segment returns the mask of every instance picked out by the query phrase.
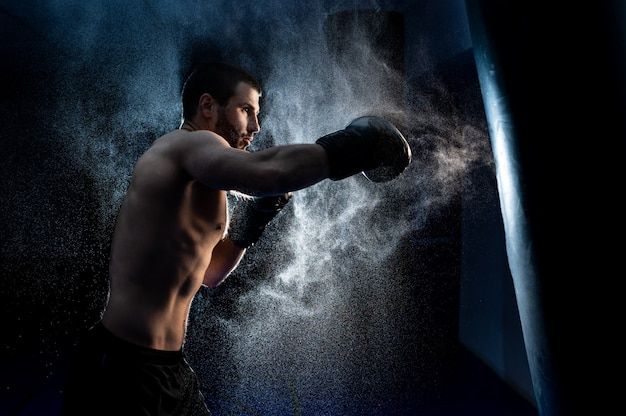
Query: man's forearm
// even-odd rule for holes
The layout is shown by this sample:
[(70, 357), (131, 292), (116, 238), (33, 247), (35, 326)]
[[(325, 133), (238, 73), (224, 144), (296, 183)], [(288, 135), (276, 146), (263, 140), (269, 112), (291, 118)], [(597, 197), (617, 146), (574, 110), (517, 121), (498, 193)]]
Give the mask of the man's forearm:
[(297, 145), (276, 146), (257, 153), (258, 157), (273, 167), (274, 176), (267, 181), (269, 185), (274, 187), (271, 193), (276, 194), (303, 189), (320, 181), (327, 178), (329, 174), (328, 157), (324, 148), (316, 144), (295, 144)]
[(237, 267), (246, 250), (235, 245), (226, 237), (217, 244), (213, 250), (213, 251), (210, 263), (205, 273), (203, 284), (209, 287), (216, 287)]

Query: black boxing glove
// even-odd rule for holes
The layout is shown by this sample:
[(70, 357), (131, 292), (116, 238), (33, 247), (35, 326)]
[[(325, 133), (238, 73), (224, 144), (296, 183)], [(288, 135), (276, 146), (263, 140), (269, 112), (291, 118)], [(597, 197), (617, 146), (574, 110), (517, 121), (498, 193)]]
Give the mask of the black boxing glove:
[(248, 248), (257, 242), (260, 238), (266, 226), (284, 207), (292, 197), (292, 193), (287, 193), (282, 195), (262, 197), (254, 197), (250, 199), (240, 200), (234, 208), (233, 211), (231, 224), (228, 233), (228, 238), (237, 246), (244, 249)]
[(344, 129), (320, 138), (315, 142), (325, 148), (328, 156), (331, 180), (340, 180), (363, 171), (367, 178), (375, 182), (385, 182), (396, 177), (406, 169), (411, 159), (411, 152), (407, 141), (393, 124), (379, 117), (367, 116), (355, 119)]

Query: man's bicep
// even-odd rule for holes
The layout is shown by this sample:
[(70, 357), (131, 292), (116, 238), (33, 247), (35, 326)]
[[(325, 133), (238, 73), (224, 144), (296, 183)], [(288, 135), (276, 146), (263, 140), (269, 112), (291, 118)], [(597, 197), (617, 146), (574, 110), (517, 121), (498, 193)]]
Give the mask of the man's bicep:
[(216, 140), (209, 142), (191, 139), (186, 145), (182, 152), (181, 161), (183, 169), (192, 177), (210, 188), (226, 190), (236, 190), (251, 194), (261, 194), (266, 192), (268, 172), (269, 165), (266, 160), (248, 152), (232, 148)]

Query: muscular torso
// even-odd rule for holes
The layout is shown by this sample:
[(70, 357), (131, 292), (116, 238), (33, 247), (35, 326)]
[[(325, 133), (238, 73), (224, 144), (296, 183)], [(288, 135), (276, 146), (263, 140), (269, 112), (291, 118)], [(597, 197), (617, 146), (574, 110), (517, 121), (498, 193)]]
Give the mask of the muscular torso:
[(162, 137), (141, 158), (136, 165), (131, 184), (119, 214), (113, 239), (110, 266), (110, 296), (103, 318), (104, 325), (116, 335), (131, 342), (152, 348), (166, 350), (178, 350), (182, 346), (189, 309), (193, 297), (202, 284), (205, 272), (210, 262), (213, 249), (224, 236), (228, 220), (227, 216), (226, 195), (224, 191), (207, 188), (184, 173), (170, 155), (169, 148), (186, 133), (178, 131)]

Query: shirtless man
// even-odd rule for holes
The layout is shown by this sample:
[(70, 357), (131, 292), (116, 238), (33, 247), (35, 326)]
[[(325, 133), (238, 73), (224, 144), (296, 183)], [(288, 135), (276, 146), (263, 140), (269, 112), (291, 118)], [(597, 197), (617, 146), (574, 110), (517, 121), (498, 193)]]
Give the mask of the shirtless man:
[[(221, 283), (237, 265), (248, 247), (257, 241), (266, 225), (289, 200), (289, 192), (304, 188), (327, 178), (338, 180), (367, 169), (398, 162), (381, 156), (381, 128), (361, 123), (321, 138), (314, 144), (279, 146), (252, 153), (245, 151), (261, 128), (258, 122), (260, 87), (256, 80), (241, 69), (226, 64), (210, 63), (197, 68), (185, 83), (183, 90), (183, 121), (180, 128), (159, 138), (137, 161), (129, 189), (120, 210), (113, 238), (110, 266), (110, 295), (102, 319), (81, 342), (74, 369), (65, 392), (63, 414), (152, 415), (209, 415), (199, 388), (197, 378), (184, 359), (182, 351), (190, 305), (201, 284), (213, 288)], [(229, 226), (226, 197), (228, 189), (258, 197), (248, 205), (247, 214)]]

